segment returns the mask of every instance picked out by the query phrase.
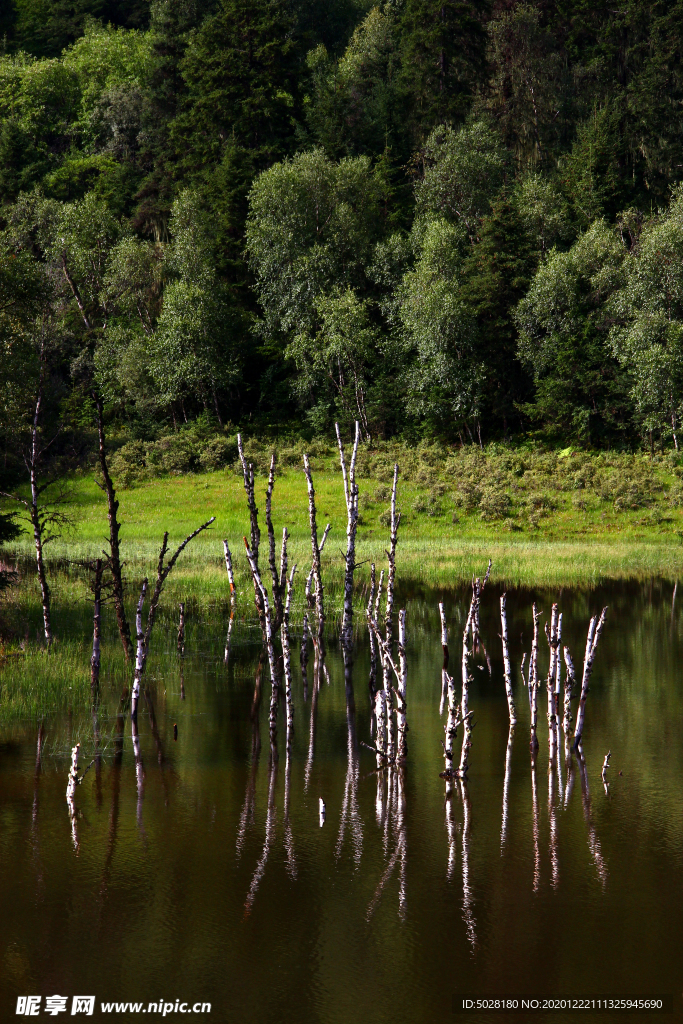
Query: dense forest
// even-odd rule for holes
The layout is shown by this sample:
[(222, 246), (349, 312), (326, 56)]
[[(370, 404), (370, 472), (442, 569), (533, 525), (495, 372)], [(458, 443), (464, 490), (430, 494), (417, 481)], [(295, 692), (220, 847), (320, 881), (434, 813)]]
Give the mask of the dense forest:
[(8, 0), (0, 16), (0, 405), (5, 488), (26, 464), (37, 479), (51, 461), (67, 469), (93, 451), (98, 416), (112, 436), (131, 444), (193, 429), (227, 433), (238, 425), (252, 434), (314, 436), (359, 419), (365, 438), (433, 438), (464, 444), (535, 438), (552, 445), (621, 448), (675, 446), (683, 396), (683, 5), (682, 0), (385, 0), (73, 0)]

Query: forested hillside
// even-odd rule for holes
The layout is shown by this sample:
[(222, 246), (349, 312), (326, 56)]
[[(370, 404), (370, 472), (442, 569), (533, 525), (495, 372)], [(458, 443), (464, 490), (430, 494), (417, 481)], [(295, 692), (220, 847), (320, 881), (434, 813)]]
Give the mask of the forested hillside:
[(92, 442), (97, 402), (110, 429), (124, 439), (150, 442), (193, 421), (263, 434), (328, 434), (334, 421), (360, 420), (366, 438), (434, 438), (467, 444), (522, 437), (595, 448), (676, 447), (683, 392), (683, 4), (678, 0), (539, 0), (535, 3), (471, 0), (175, 0), (12, 0), (0, 16), (0, 325), (4, 474), (17, 472), (32, 423), (39, 423), (44, 459), (81, 460)]

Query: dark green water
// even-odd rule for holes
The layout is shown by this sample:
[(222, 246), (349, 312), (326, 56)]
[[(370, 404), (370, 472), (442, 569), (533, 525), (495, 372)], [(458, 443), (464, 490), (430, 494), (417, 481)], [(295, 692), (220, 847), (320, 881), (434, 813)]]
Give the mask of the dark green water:
[[(488, 587), (482, 609), (482, 635), (491, 659), (491, 676), (480, 656), (469, 696), (475, 722), (468, 784), (445, 799), (439, 708), (441, 656), (436, 593), (407, 594), (409, 759), (401, 777), (375, 774), (373, 754), (359, 743), (371, 738), (366, 634), (359, 637), (349, 692), (337, 644), (328, 642), (329, 684), (324, 678), (314, 699), (312, 656), (307, 700), (294, 650), (295, 742), (287, 764), (281, 713), (278, 766), (270, 765), (267, 719), (270, 687), (267, 663), (261, 673), (261, 701), (255, 684), (260, 651), (255, 631), (237, 628), (228, 668), (223, 663), (224, 621), (218, 612), (189, 621), (182, 700), (179, 669), (149, 680), (156, 724), (142, 702), (139, 719), (140, 760), (136, 763), (129, 718), (119, 745), (115, 716), (99, 722), (104, 756), (77, 790), (78, 817), (73, 831), (64, 798), (72, 737), (86, 734), (84, 764), (93, 754), (90, 719), (48, 718), (39, 760), (36, 724), (0, 727), (0, 1020), (14, 1020), (18, 995), (67, 995), (88, 994), (97, 996), (95, 1018), (145, 1020), (132, 1014), (101, 1014), (100, 1001), (211, 1002), (211, 1013), (194, 1019), (228, 1022), (425, 1022), (450, 1020), (457, 994), (582, 996), (667, 994), (674, 997), (674, 1019), (683, 1015), (683, 951), (683, 597), (672, 607), (672, 586), (633, 584), (563, 594), (509, 592), (508, 602), (513, 670), (520, 718), (512, 744), (504, 810), (508, 726), (499, 635), (498, 588)], [(610, 605), (588, 699), (584, 744), (587, 788), (576, 766), (549, 777), (544, 690), (539, 697), (540, 746), (533, 780), (528, 743), (528, 706), (519, 671), (522, 650), (529, 648), (533, 597), (549, 615), (552, 599), (559, 599), (566, 642), (580, 671), (589, 616)], [(447, 598), (453, 670), (457, 673), (467, 594)], [(632, 1015), (583, 1012), (528, 1016), (528, 1020), (632, 1019)], [(613, 753), (609, 796), (603, 790), (599, 771), (608, 748)], [(483, 1017), (462, 1014), (452, 1019), (526, 1020), (528, 1015)], [(153, 643), (173, 643), (173, 635), (160, 629)], [(326, 800), (326, 823), (319, 825), (318, 798)], [(543, 641), (540, 668), (547, 671), (548, 649)]]

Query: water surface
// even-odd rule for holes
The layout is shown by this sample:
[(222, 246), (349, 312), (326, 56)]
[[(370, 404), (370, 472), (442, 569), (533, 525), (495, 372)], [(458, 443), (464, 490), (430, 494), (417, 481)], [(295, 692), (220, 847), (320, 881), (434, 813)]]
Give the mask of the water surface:
[[(226, 617), (217, 609), (189, 619), (185, 661), (149, 678), (150, 707), (141, 702), (137, 758), (129, 719), (99, 716), (102, 756), (77, 791), (78, 817), (72, 826), (64, 799), (70, 745), (82, 737), (86, 765), (95, 750), (91, 717), (55, 716), (44, 721), (40, 757), (38, 724), (26, 722), (0, 728), (0, 1020), (13, 1020), (18, 995), (93, 994), (100, 1000), (211, 1002), (210, 1020), (233, 1022), (405, 1022), (449, 1020), (456, 994), (541, 993), (551, 995), (674, 994), (677, 1016), (682, 1007), (683, 701), (683, 603), (672, 604), (672, 585), (617, 584), (597, 590), (508, 594), (509, 630), (519, 721), (508, 751), (508, 716), (504, 690), (497, 587), (488, 586), (482, 606), (482, 637), (492, 666), (479, 654), (469, 697), (475, 723), (468, 784), (445, 791), (440, 708), (441, 658), (436, 592), (403, 594), (408, 613), (408, 685), (409, 759), (402, 773), (374, 771), (368, 697), (369, 650), (364, 629), (359, 631), (350, 678), (333, 639), (328, 640), (327, 673), (316, 691), (311, 654), (306, 695), (294, 646), (295, 739), (289, 759), (285, 756), (284, 715), (280, 714), (279, 759), (273, 764), (268, 741), (269, 676), (255, 629), (237, 623), (227, 669), (222, 656)], [(563, 636), (580, 671), (589, 617), (607, 603), (609, 610), (591, 684), (584, 737), (585, 775), (564, 763), (549, 774), (544, 691), (539, 695), (540, 749), (533, 770), (529, 753), (528, 705), (519, 670), (522, 652), (529, 649), (533, 599), (549, 614), (554, 599), (563, 613)], [(469, 594), (446, 595), (453, 672), (457, 673)], [(603, 790), (600, 771), (606, 751), (612, 750), (609, 794)], [(161, 623), (154, 645), (174, 644), (174, 634)], [(548, 647), (542, 641), (541, 674), (547, 671)], [(318, 822), (320, 797), (327, 806), (323, 828)]]

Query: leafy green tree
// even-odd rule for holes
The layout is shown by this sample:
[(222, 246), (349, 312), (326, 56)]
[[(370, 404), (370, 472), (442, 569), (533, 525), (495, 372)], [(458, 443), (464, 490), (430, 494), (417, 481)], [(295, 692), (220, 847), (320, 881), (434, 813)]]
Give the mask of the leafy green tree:
[(615, 320), (610, 336), (615, 353), (622, 364), (632, 375), (631, 393), (639, 425), (652, 444), (654, 436), (671, 437), (678, 449), (678, 429), (683, 403), (683, 187), (679, 186), (674, 192), (669, 210), (648, 222), (624, 262), (625, 282), (612, 298), (610, 308)]
[(321, 295), (329, 294), (335, 287), (343, 291), (350, 287), (362, 293), (367, 284), (365, 268), (381, 227), (377, 186), (368, 157), (346, 158), (336, 163), (328, 159), (321, 149), (316, 149), (274, 165), (258, 177), (250, 193), (246, 233), (247, 253), (263, 315), (262, 331), (269, 344), (284, 345), (294, 334), (313, 331), (317, 315), (315, 304)]
[(358, 419), (368, 441), (372, 438), (368, 406), (368, 391), (381, 347), (379, 330), (373, 322), (367, 300), (362, 300), (348, 287), (345, 292), (319, 296), (315, 303), (316, 323), (310, 333), (297, 333), (286, 354), (294, 361), (297, 371), (294, 386), (296, 395), (313, 407), (312, 420), (316, 426), (322, 426), (327, 409), (335, 406), (342, 411), (346, 420)]
[(567, 202), (561, 191), (551, 179), (539, 173), (533, 172), (522, 177), (516, 182), (512, 196), (515, 208), (533, 247), (541, 258), (545, 258), (554, 247), (564, 248), (574, 234)]
[(450, 433), (454, 430), (479, 428), (481, 394), (485, 370), (476, 349), (476, 323), (461, 295), (466, 238), (461, 227), (442, 220), (434, 220), (419, 226), (415, 241), (417, 252), (414, 267), (405, 274), (400, 287), (398, 314), (405, 346), (412, 358), (405, 374), (408, 414), (416, 418), (423, 418), (441, 433)]
[(461, 224), (473, 241), (476, 237), (480, 221), (488, 213), (492, 199), (500, 189), (505, 174), (507, 157), (495, 129), (485, 122), (475, 121), (456, 131), (448, 125), (441, 125), (432, 132), (424, 147), (424, 176), (416, 187), (416, 204), (418, 215), (435, 215)]
[(21, 190), (27, 190), (49, 170), (57, 165), (60, 157), (71, 141), (71, 127), (76, 115), (79, 92), (76, 77), (58, 60), (37, 61), (25, 54), (5, 55), (0, 58), (0, 153), (2, 160), (0, 175), (0, 202), (13, 202)]
[(515, 315), (520, 334), (519, 354), (533, 376), (536, 387), (536, 399), (525, 406), (524, 411), (548, 433), (578, 443), (596, 444), (627, 440), (630, 428), (629, 385), (627, 375), (614, 357), (609, 340), (609, 319), (607, 301), (623, 283), (625, 250), (617, 232), (600, 219), (566, 252), (553, 251), (539, 267), (527, 294), (518, 305)]
[(150, 368), (162, 405), (180, 401), (192, 395), (207, 408), (211, 403), (219, 422), (223, 422), (217, 394), (236, 382), (240, 370), (238, 338), (243, 326), (230, 300), (228, 289), (217, 278), (213, 263), (208, 225), (195, 193), (184, 191), (174, 204), (170, 226), (173, 240), (166, 253), (165, 272), (170, 278), (164, 289), (163, 302), (156, 329), (150, 340), (151, 353)]

